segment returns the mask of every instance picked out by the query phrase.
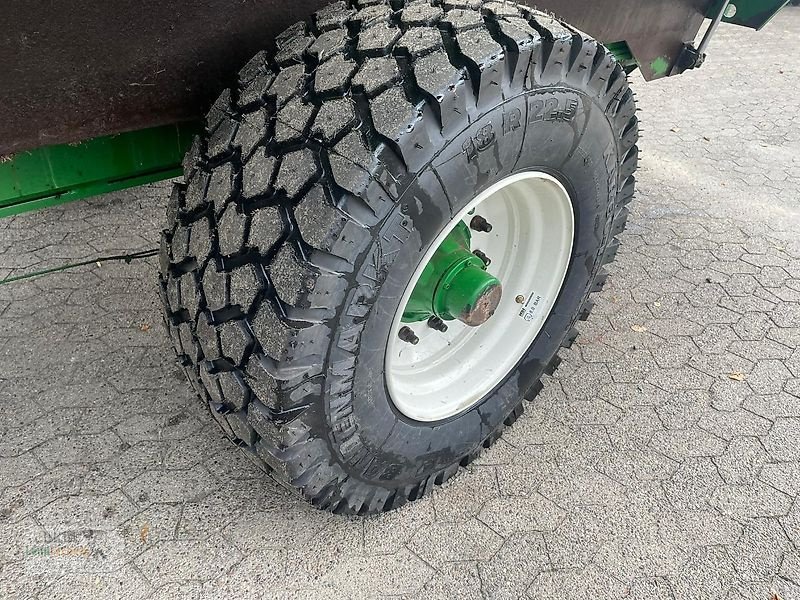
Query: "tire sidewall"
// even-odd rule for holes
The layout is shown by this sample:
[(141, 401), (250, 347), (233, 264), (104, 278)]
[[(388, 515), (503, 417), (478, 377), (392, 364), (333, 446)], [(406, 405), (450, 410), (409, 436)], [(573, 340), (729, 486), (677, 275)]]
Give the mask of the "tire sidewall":
[[(412, 183), (379, 226), (376, 235), (354, 270), (326, 365), (324, 419), (319, 435), (326, 435), (347, 474), (389, 487), (416, 482), (457, 462), (480, 446), (513, 412), (528, 389), (538, 381), (565, 338), (587, 298), (609, 237), (617, 193), (619, 164), (618, 138), (598, 101), (581, 91), (561, 85), (533, 90), (501, 103), (454, 137)], [(506, 176), (527, 171), (541, 171), (556, 177), (570, 193), (575, 219), (574, 249), (561, 292), (539, 335), (513, 370), (476, 405), (454, 417), (434, 424), (410, 420), (397, 410), (386, 387), (384, 369), (388, 339), (401, 298), (427, 250), (456, 214), (481, 192)]]

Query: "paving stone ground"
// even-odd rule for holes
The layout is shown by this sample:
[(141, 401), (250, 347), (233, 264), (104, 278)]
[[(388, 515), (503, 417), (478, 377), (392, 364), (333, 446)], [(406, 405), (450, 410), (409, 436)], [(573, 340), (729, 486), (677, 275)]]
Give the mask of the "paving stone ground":
[[(703, 70), (647, 86), (636, 77), (644, 131), (639, 193), (612, 278), (564, 363), (523, 417), (481, 460), (431, 497), (381, 517), (350, 519), (312, 511), (257, 471), (224, 438), (178, 372), (160, 326), (155, 260), (90, 266), (0, 288), (0, 598), (341, 598), (345, 597), (450, 598), (795, 600), (800, 598), (800, 216), (800, 10), (788, 8), (761, 34), (723, 26)], [(161, 183), (0, 222), (0, 277), (97, 256), (155, 247), (167, 186)]]

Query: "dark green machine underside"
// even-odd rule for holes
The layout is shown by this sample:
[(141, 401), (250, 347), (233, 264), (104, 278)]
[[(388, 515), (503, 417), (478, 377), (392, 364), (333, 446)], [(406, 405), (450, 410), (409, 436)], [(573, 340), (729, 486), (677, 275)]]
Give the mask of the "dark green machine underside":
[[(0, 156), (0, 218), (126, 188), (163, 180), (180, 175), (182, 158), (199, 126), (197, 123), (181, 123), (91, 139), (79, 143), (42, 147), (9, 156)], [(736, 16), (725, 21), (757, 29), (761, 28), (786, 4), (788, 0), (734, 0), (737, 9)], [(626, 42), (607, 42), (608, 47), (626, 67), (634, 68), (637, 62)], [(718, 12), (724, 0), (720, 0), (707, 16), (711, 17)]]
[[(758, 30), (762, 29), (782, 8), (788, 4), (789, 0), (732, 0), (731, 4), (736, 7), (736, 12), (732, 17), (723, 19), (725, 22)], [(717, 0), (706, 15), (707, 18), (713, 18), (719, 11), (725, 0)]]

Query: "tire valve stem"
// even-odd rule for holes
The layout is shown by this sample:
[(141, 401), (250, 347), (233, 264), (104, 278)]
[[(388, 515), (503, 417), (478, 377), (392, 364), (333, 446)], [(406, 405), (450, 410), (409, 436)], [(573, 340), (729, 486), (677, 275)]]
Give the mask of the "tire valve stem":
[(479, 215), (474, 216), (470, 223), (470, 228), (477, 232), (483, 232), (487, 233), (491, 232), (493, 228), (491, 224), (483, 217)]
[(433, 329), (442, 333), (447, 332), (448, 328), (447, 324), (443, 320), (437, 316), (433, 316), (429, 318), (427, 323), (429, 327)]
[(482, 260), (484, 264), (488, 267), (491, 263), (492, 262), (490, 258), (484, 253), (480, 250), (474, 250), (473, 253), (475, 256)]
[(410, 344), (415, 345), (419, 344), (419, 339), (411, 328), (407, 326), (403, 326), (398, 333), (399, 338), (403, 341)]

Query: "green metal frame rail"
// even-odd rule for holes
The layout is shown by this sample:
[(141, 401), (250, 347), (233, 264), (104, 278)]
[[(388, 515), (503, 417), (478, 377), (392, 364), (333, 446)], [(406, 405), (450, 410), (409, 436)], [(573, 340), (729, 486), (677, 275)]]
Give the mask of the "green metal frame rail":
[(181, 161), (199, 127), (195, 122), (157, 127), (91, 139), (78, 143), (43, 147), (0, 158), (0, 218), (81, 199), (87, 197), (167, 179), (182, 174)]

